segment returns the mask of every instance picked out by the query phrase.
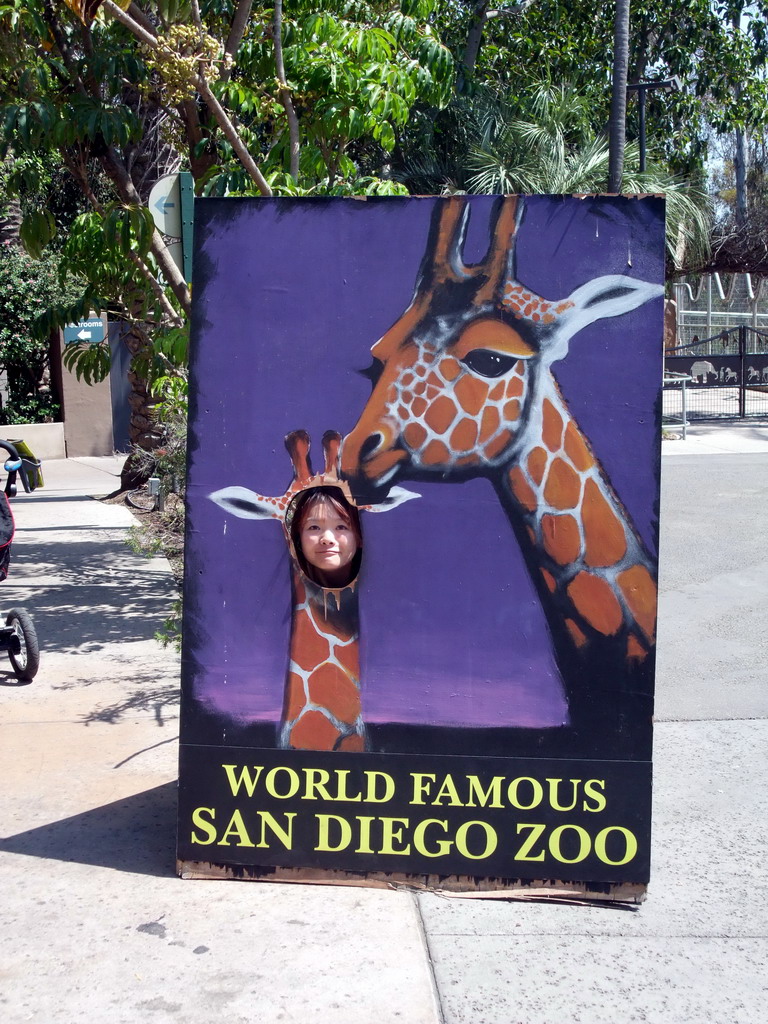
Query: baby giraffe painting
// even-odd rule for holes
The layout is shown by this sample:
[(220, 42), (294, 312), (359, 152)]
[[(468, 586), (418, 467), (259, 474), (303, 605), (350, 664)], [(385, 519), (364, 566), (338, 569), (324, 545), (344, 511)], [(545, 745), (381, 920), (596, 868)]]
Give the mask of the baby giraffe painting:
[[(306, 431), (296, 430), (286, 436), (285, 441), (294, 475), (283, 495), (269, 498), (238, 485), (223, 488), (211, 494), (210, 499), (237, 518), (279, 521), (283, 526), (291, 557), (293, 594), (289, 660), (278, 740), (279, 747), (293, 749), (363, 751), (366, 747), (367, 736), (362, 714), (360, 685), (358, 579), (362, 550), (362, 539), (357, 508), (350, 499), (348, 486), (338, 478), (337, 465), (341, 435), (331, 430), (323, 434), (324, 470), (314, 474), (310, 462), (310, 438)], [(395, 487), (382, 504), (365, 506), (364, 511), (382, 511), (418, 495)]]

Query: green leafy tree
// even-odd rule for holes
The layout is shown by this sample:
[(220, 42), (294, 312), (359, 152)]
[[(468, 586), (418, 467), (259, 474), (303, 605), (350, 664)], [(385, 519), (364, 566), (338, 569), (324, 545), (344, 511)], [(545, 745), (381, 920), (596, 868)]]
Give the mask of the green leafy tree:
[(0, 409), (0, 423), (5, 424), (36, 422), (55, 419), (59, 411), (56, 396), (52, 393), (50, 375), (50, 344), (47, 338), (39, 338), (35, 330), (36, 322), (47, 308), (65, 299), (59, 281), (58, 266), (54, 256), (35, 261), (16, 245), (6, 242), (0, 246), (0, 367), (5, 375), (9, 399)]
[[(452, 142), (439, 159), (422, 157), (405, 161), (400, 170), (409, 189), (419, 192), (520, 193), (598, 193), (605, 190), (611, 160), (608, 139), (594, 135), (589, 121), (589, 103), (573, 88), (540, 86), (530, 94), (514, 101), (502, 102), (486, 91), (477, 91), (471, 102), (461, 97), (451, 107), (460, 127), (451, 136)], [(665, 193), (667, 200), (667, 269), (671, 276), (690, 265), (699, 266), (707, 261), (711, 216), (707, 192), (669, 174), (664, 168), (652, 167), (644, 174), (628, 169), (637, 165), (637, 145), (631, 143), (626, 149), (625, 170), (620, 182), (623, 193)]]
[[(145, 368), (166, 374), (177, 345), (162, 342), (168, 331), (183, 330), (190, 311), (190, 291), (146, 205), (151, 188), (164, 173), (189, 167), (199, 193), (244, 194), (368, 193), (402, 191), (402, 187), (373, 173), (362, 173), (349, 154), (355, 145), (384, 157), (416, 101), (438, 105), (448, 99), (453, 79), (451, 57), (428, 22), (431, 0), (313, 5), (300, 0), (253, 12), (251, 0), (161, 0), (131, 5), (126, 13), (110, 0), (8, 0), (0, 5), (0, 78), (2, 142), (13, 163), (12, 191), (22, 202), (21, 240), (33, 256), (59, 244), (68, 274), (80, 284), (79, 302), (48, 310), (40, 332), (98, 308), (129, 321), (126, 343)], [(35, 157), (62, 165), (88, 205), (69, 221), (64, 242), (58, 241), (56, 212), (40, 190)], [(142, 402), (133, 402), (132, 439), (149, 445), (156, 442), (148, 411), (153, 399), (144, 389)], [(69, 363), (94, 378), (109, 367), (105, 348), (68, 352)]]
[[(764, 123), (768, 112), (765, 71), (768, 54), (768, 2), (761, 0), (631, 0), (626, 80), (631, 83), (679, 78), (683, 90), (674, 94), (652, 91), (647, 96), (647, 136), (650, 160), (666, 164), (669, 171), (695, 178), (701, 177), (710, 134), (730, 132), (738, 125), (755, 126)], [(535, 0), (531, 3), (489, 5), (473, 0), (441, 0), (442, 36), (460, 63), (478, 17), (482, 18), (481, 42), (470, 67), (465, 64), (464, 93), (470, 96), (478, 85), (520, 98), (540, 84), (570, 83), (590, 103), (593, 134), (605, 133), (610, 119), (611, 73), (614, 50), (614, 5), (597, 5), (581, 0)], [(627, 137), (637, 139), (637, 102), (629, 99)], [(491, 5), (495, 16), (488, 18)]]

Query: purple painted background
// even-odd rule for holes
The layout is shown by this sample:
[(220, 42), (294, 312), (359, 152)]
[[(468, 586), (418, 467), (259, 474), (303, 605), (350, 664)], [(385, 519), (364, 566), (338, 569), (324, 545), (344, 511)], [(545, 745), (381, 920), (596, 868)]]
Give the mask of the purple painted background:
[[(305, 428), (313, 438), (314, 469), (321, 468), (320, 438), (326, 429), (351, 430), (370, 393), (370, 383), (356, 372), (370, 365), (370, 347), (409, 305), (436, 199), (338, 200), (197, 200), (196, 233), (193, 436), (188, 493), (189, 509), (188, 562), (186, 676), (193, 688), (185, 696), (240, 723), (279, 718), (287, 660), (290, 619), (290, 569), (280, 524), (231, 518), (206, 497), (213, 491), (237, 483), (267, 495), (283, 494), (292, 474), (282, 438), (290, 429)], [(360, 588), (363, 707), (366, 721), (489, 726), (546, 726), (564, 723), (566, 712), (544, 618), (512, 533), (488, 481), (459, 484), (404, 483), (423, 496), (388, 513), (364, 515), (364, 557)], [(623, 317), (599, 322), (572, 339), (568, 357), (552, 366), (567, 401), (651, 551), (656, 552), (659, 438), (654, 409), (661, 381), (662, 300), (658, 299)], [(656, 199), (529, 197), (518, 243), (518, 277), (527, 287), (549, 299), (560, 299), (595, 276), (618, 273), (653, 282), (663, 281), (663, 204)], [(492, 197), (474, 197), (465, 262), (482, 259), (487, 243)]]

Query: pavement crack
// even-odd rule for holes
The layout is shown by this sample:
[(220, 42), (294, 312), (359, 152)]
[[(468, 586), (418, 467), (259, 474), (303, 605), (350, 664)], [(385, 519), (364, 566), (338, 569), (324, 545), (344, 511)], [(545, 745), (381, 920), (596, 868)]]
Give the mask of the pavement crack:
[(439, 986), (436, 975), (431, 946), (418, 894), (414, 893), (410, 895), (414, 903), (420, 933), (429, 967), (430, 977), (437, 1014), (438, 1024), (447, 1024)]

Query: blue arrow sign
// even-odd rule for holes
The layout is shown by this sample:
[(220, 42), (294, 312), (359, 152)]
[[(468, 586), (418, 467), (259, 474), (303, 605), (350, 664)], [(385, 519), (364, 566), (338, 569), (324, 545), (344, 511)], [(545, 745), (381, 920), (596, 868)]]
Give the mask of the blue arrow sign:
[(65, 325), (63, 332), (65, 344), (82, 343), (97, 344), (103, 341), (105, 336), (105, 322), (100, 318), (93, 318), (86, 320), (82, 320), (77, 323)]
[(165, 215), (170, 210), (175, 208), (176, 204), (168, 199), (166, 198), (160, 197), (153, 206), (161, 215)]

